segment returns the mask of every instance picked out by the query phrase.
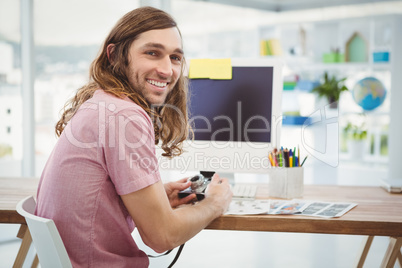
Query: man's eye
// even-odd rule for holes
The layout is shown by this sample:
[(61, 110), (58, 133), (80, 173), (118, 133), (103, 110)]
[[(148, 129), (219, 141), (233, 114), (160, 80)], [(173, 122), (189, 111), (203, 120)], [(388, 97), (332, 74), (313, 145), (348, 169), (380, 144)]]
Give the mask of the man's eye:
[(147, 51), (146, 53), (147, 55), (156, 56), (156, 52), (152, 51)]
[(171, 56), (171, 59), (177, 61), (181, 61), (181, 57), (177, 56)]

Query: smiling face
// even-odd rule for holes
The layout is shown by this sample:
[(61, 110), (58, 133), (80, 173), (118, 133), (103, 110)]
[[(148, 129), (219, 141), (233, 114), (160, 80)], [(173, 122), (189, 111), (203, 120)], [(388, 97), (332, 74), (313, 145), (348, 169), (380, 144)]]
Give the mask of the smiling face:
[(127, 76), (131, 85), (147, 100), (149, 104), (159, 105), (164, 103), (167, 95), (174, 87), (180, 76), (181, 72), (183, 56), (182, 42), (178, 29), (176, 27), (167, 29), (151, 30), (140, 34), (136, 40), (132, 44), (129, 51), (129, 64)]

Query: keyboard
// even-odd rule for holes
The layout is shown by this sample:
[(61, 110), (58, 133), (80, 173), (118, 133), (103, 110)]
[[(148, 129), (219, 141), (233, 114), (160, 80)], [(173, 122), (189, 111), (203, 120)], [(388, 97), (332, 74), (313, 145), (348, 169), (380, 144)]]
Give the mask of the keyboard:
[(235, 184), (232, 190), (233, 194), (233, 198), (238, 199), (255, 199), (256, 194), (257, 190), (257, 185), (247, 184)]

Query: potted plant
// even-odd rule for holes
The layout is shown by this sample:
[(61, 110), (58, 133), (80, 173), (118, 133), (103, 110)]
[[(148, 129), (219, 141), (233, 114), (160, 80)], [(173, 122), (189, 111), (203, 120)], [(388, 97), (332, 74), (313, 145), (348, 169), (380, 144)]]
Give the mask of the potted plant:
[(364, 153), (365, 146), (365, 142), (367, 137), (367, 131), (364, 122), (360, 124), (350, 122), (349, 121), (344, 129), (344, 131), (347, 141), (347, 149), (351, 158), (354, 159), (359, 159), (363, 157)]
[(330, 78), (327, 72), (325, 72), (323, 76), (324, 80), (321, 84), (317, 86), (312, 89), (312, 92), (318, 94), (318, 97), (326, 97), (330, 105), (330, 108), (337, 108), (340, 95), (343, 91), (347, 91), (349, 90), (344, 84), (344, 80), (345, 82), (346, 78), (343, 78), (338, 80), (334, 75)]

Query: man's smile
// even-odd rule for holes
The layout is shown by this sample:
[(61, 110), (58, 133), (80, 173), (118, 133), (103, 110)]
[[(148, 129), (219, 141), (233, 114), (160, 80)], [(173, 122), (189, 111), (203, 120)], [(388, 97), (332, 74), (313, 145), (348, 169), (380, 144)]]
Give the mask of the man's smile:
[(167, 86), (169, 84), (166, 82), (160, 82), (155, 80), (147, 79), (146, 81), (150, 84), (160, 88), (163, 88)]

